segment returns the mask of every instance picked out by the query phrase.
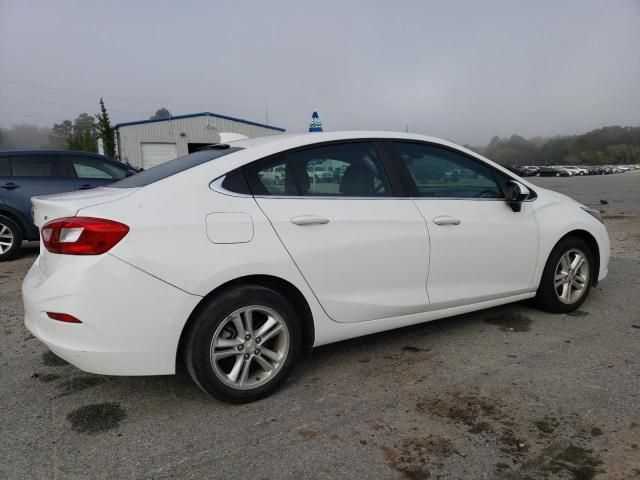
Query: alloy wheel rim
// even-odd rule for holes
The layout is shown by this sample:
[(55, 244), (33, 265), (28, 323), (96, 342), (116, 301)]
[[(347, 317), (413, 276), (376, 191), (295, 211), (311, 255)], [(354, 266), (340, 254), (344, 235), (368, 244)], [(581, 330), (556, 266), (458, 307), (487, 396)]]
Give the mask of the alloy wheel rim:
[(586, 290), (589, 279), (589, 264), (586, 255), (580, 249), (571, 249), (562, 255), (555, 269), (554, 282), (554, 289), (559, 300), (563, 303), (568, 304), (572, 304), (579, 300)]
[(14, 237), (12, 232), (7, 225), (0, 224), (0, 254), (3, 254), (9, 250), (13, 245), (14, 241)]
[(214, 333), (210, 347), (210, 361), (216, 377), (226, 385), (235, 389), (246, 390), (253, 389), (265, 384), (275, 376), (285, 363), (289, 351), (290, 339), (288, 328), (281, 315), (268, 307), (253, 305), (236, 310), (223, 320)]

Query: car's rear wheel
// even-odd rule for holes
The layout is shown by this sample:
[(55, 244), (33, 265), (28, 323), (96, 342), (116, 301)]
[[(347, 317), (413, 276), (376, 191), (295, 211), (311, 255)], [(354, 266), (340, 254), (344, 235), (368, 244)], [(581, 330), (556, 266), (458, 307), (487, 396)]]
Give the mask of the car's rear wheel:
[(246, 285), (228, 290), (206, 302), (197, 312), (187, 337), (184, 352), (185, 365), (195, 383), (205, 392), (223, 401), (234, 403), (250, 402), (267, 396), (280, 387), (292, 370), (300, 352), (302, 339), (298, 318), (291, 304), (280, 294), (270, 289), (256, 285)]
[(21, 246), (23, 238), (22, 233), (18, 225), (11, 219), (5, 216), (0, 215), (0, 262), (9, 260), (15, 256)]
[(594, 270), (593, 254), (588, 244), (579, 237), (566, 237), (559, 242), (550, 254), (542, 276), (536, 299), (539, 305), (546, 310), (556, 313), (566, 313), (575, 310), (584, 302), (588, 295), (591, 287)]

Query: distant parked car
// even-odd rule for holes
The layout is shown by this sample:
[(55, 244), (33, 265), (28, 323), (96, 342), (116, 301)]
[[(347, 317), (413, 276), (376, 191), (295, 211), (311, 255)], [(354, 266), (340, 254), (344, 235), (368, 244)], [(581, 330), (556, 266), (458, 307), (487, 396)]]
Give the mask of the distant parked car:
[(37, 240), (39, 236), (38, 229), (33, 223), (31, 212), (31, 197), (100, 187), (124, 178), (137, 172), (136, 168), (101, 155), (86, 152), (70, 151), (0, 151), (0, 261), (8, 260), (18, 251), (23, 240)]
[(580, 175), (580, 176), (589, 174), (589, 172), (586, 168), (582, 167), (574, 166), (564, 166), (563, 168), (567, 169), (568, 170), (574, 175)]
[(530, 166), (509, 166), (505, 168), (507, 168), (512, 172), (516, 174), (521, 177), (533, 176), (537, 173), (538, 167)]
[(572, 175), (570, 171), (564, 168), (555, 166), (543, 166), (545, 167), (540, 167), (536, 174), (538, 176), (553, 176), (557, 177), (564, 176), (570, 176)]

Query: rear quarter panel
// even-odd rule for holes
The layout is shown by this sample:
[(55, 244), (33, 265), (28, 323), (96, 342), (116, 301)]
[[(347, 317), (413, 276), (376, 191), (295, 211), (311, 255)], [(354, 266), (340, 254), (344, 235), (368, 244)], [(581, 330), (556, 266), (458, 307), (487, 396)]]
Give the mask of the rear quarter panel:
[[(107, 218), (121, 222), (129, 226), (131, 230), (127, 236), (108, 253), (190, 294), (204, 296), (229, 281), (248, 275), (270, 275), (286, 280), (298, 288), (309, 303), (316, 325), (316, 333), (322, 321), (334, 323), (328, 318), (278, 237), (269, 221), (252, 197), (230, 196), (213, 191), (208, 185), (215, 177), (204, 176), (194, 182), (191, 175), (178, 174), (165, 181), (161, 181), (141, 189), (127, 197), (115, 202), (81, 209), (77, 215)], [(213, 213), (241, 213), (250, 216), (253, 224), (253, 237), (238, 243), (213, 243), (207, 231), (207, 218)]]

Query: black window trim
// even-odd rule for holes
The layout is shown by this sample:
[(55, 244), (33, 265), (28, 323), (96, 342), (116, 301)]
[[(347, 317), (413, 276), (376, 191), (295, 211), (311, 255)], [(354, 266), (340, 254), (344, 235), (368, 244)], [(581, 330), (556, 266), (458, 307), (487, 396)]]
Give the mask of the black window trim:
[[(496, 176), (497, 169), (493, 166), (465, 152), (450, 146), (439, 143), (413, 139), (391, 138), (387, 138), (383, 143), (389, 155), (393, 160), (401, 178), (409, 198), (417, 200), (464, 200), (487, 201), (505, 201), (505, 194), (501, 185)], [(421, 196), (415, 183), (408, 169), (396, 150), (393, 145), (394, 141), (396, 143), (409, 143), (418, 144), (435, 147), (450, 151), (465, 157), (474, 162), (486, 166), (489, 170), (495, 183), (503, 197), (497, 198), (453, 197), (429, 197)], [(530, 197), (526, 201), (528, 202), (537, 200), (537, 195), (534, 190), (527, 186), (531, 193)], [(499, 173), (515, 181), (520, 182), (518, 179), (500, 170)]]
[[(364, 137), (360, 138), (324, 141), (292, 148), (258, 159), (231, 171), (213, 181), (211, 187), (220, 193), (236, 196), (249, 196), (264, 199), (321, 199), (344, 200), (385, 200), (396, 198), (408, 198), (407, 192), (401, 181), (395, 165), (387, 150), (383, 145), (385, 138), (371, 137)], [(247, 171), (282, 157), (286, 163), (288, 155), (302, 151), (336, 145), (348, 144), (351, 143), (368, 143), (372, 144), (382, 164), (383, 172), (387, 177), (392, 195), (382, 196), (351, 196), (329, 195), (274, 195), (254, 194), (248, 195), (240, 193), (230, 192), (222, 187), (224, 177), (232, 175), (241, 170), (245, 176), (245, 180), (251, 191), (251, 183), (248, 178)], [(298, 194), (301, 190), (296, 177), (295, 183)]]

